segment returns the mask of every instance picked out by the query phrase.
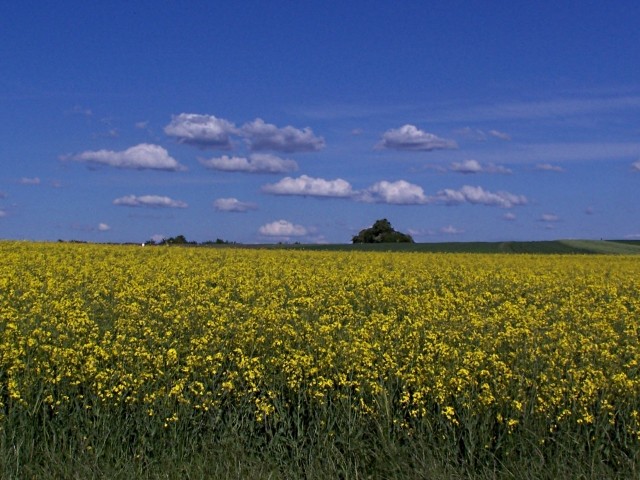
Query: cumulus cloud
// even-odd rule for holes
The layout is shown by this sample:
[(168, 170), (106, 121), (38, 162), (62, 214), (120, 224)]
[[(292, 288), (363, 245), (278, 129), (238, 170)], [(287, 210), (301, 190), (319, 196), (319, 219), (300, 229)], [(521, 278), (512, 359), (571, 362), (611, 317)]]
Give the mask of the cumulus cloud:
[(340, 178), (332, 180), (327, 180), (320, 178), (314, 178), (306, 175), (303, 175), (297, 178), (286, 177), (274, 184), (267, 184), (261, 189), (266, 193), (278, 195), (292, 195), (307, 196), (330, 197), (350, 197), (353, 193), (351, 185), (346, 181)]
[(384, 133), (381, 141), (377, 144), (376, 148), (381, 149), (389, 149), (413, 151), (428, 151), (444, 149), (454, 149), (458, 147), (454, 141), (440, 138), (433, 134), (421, 130), (413, 125), (407, 124), (397, 129), (391, 129)]
[(486, 191), (482, 187), (465, 185), (460, 190), (449, 189), (445, 189), (438, 192), (435, 196), (430, 198), (431, 201), (452, 205), (464, 203), (477, 204), (507, 208), (520, 205), (524, 205), (528, 202), (526, 197), (522, 195), (518, 195), (503, 191), (495, 192)]
[(102, 232), (111, 230), (111, 228), (108, 224), (104, 223), (99, 223), (98, 228), (97, 226), (98, 231), (100, 231)]
[(114, 205), (134, 207), (170, 208), (185, 208), (189, 205), (182, 201), (172, 199), (166, 196), (152, 195), (144, 195), (140, 196), (132, 195), (122, 197), (118, 198), (113, 201)]
[(60, 158), (81, 162), (86, 162), (91, 164), (104, 165), (126, 169), (146, 169), (176, 171), (187, 169), (169, 155), (166, 149), (157, 145), (143, 143), (123, 151), (111, 151), (107, 150), (87, 151), (74, 155)]
[(307, 229), (303, 226), (294, 224), (285, 220), (279, 220), (264, 225), (259, 228), (259, 234), (267, 236), (285, 237), (296, 236), (303, 236), (307, 234)]
[(550, 164), (551, 163), (537, 163), (535, 167), (536, 170), (546, 171), (559, 172), (563, 172), (564, 170), (562, 167)]
[(239, 201), (238, 198), (219, 198), (213, 202), (214, 207), (217, 211), (232, 212), (245, 212), (257, 209), (257, 205), (253, 203)]
[(631, 165), (633, 171), (635, 171), (640, 172), (640, 160), (639, 160), (635, 162)]
[(278, 128), (276, 125), (265, 123), (262, 119), (258, 118), (252, 122), (246, 124), (241, 128), (241, 133), (245, 138), (249, 146), (252, 151), (263, 151), (268, 150), (282, 152), (286, 153), (319, 151), (325, 147), (325, 140), (321, 137), (317, 137), (310, 128), (299, 129), (289, 126)]
[(28, 177), (22, 177), (19, 182), (20, 184), (25, 185), (38, 185), (42, 182), (41, 181), (39, 177), (34, 177), (30, 178)]
[(235, 172), (260, 173), (286, 173), (298, 170), (298, 165), (294, 160), (284, 159), (271, 154), (260, 154), (256, 153), (249, 156), (249, 158), (224, 156), (205, 160), (200, 160), (201, 164), (208, 168), (217, 170)]
[(423, 189), (419, 186), (403, 180), (399, 180), (394, 182), (384, 181), (377, 182), (357, 195), (358, 200), (370, 203), (382, 203), (408, 205), (423, 204), (428, 203), (428, 199), (425, 195)]
[(228, 149), (232, 147), (229, 135), (239, 133), (234, 124), (226, 120), (210, 115), (206, 115), (190, 113), (182, 113), (172, 117), (172, 120), (164, 129), (165, 134), (176, 139), (180, 143), (191, 145), (201, 148)]
[(492, 173), (509, 174), (513, 172), (508, 168), (490, 163), (485, 165), (480, 164), (477, 160), (470, 159), (459, 162), (452, 162), (450, 169), (455, 172), (464, 174), (487, 173)]

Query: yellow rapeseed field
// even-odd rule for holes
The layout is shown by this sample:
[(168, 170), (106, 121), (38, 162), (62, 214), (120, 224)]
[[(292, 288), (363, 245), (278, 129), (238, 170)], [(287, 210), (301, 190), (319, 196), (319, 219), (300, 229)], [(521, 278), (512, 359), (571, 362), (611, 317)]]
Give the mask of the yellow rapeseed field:
[(516, 435), (525, 430), (548, 433), (538, 438), (541, 445), (561, 429), (585, 433), (588, 442), (599, 436), (622, 438), (636, 448), (640, 439), (640, 258), (621, 256), (559, 256), (349, 252), (120, 246), (0, 242), (0, 429), (9, 412), (91, 412), (126, 408), (169, 428), (185, 415), (194, 418), (216, 414), (237, 405), (246, 406), (257, 424), (276, 422), (302, 405), (309, 411), (346, 403), (363, 418), (392, 418), (394, 428), (408, 431), (424, 421), (440, 432), (455, 431), (480, 423), (490, 430), (487, 438)]

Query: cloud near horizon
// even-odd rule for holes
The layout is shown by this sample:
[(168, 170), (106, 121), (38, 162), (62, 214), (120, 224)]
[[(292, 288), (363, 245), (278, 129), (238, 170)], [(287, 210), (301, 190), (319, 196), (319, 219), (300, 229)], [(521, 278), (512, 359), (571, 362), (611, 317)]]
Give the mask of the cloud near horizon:
[(440, 233), (454, 235), (456, 235), (464, 233), (464, 230), (462, 229), (457, 228), (452, 225), (450, 225), (440, 228)]
[(455, 141), (440, 138), (433, 134), (419, 129), (413, 125), (407, 124), (397, 129), (391, 129), (385, 132), (382, 136), (382, 140), (376, 145), (376, 149), (389, 149), (411, 151), (429, 151), (447, 149), (456, 149), (457, 145)]
[(224, 156), (206, 160), (201, 158), (200, 163), (207, 168), (222, 171), (252, 173), (287, 173), (298, 170), (298, 165), (294, 160), (284, 159), (271, 154), (265, 154), (253, 153), (248, 158), (232, 156), (234, 157)]
[(214, 207), (217, 211), (230, 212), (241, 212), (243, 213), (251, 210), (255, 210), (258, 208), (256, 204), (248, 202), (244, 202), (240, 201), (236, 198), (230, 197), (232, 198), (222, 198), (216, 199), (213, 203)]
[(294, 224), (288, 221), (282, 219), (264, 225), (259, 228), (259, 234), (266, 236), (285, 237), (298, 236), (305, 236), (308, 232), (304, 226)]
[(123, 197), (118, 198), (113, 201), (114, 205), (133, 207), (169, 208), (187, 208), (187, 203), (177, 200), (172, 199), (168, 196), (150, 195), (144, 195), (140, 196), (132, 195), (128, 195)]
[(103, 165), (124, 169), (134, 169), (141, 170), (145, 169), (175, 171), (183, 171), (187, 169), (168, 154), (166, 149), (158, 145), (142, 143), (123, 151), (97, 150), (99, 151), (87, 151), (74, 155), (61, 157), (61, 160), (70, 160), (78, 162), (85, 162), (90, 164)]

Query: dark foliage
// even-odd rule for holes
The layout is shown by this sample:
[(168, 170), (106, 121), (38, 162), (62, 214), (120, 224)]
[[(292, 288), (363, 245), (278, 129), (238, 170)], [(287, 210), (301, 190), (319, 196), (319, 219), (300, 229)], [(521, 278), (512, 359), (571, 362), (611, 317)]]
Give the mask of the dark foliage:
[(413, 239), (410, 235), (399, 232), (393, 229), (390, 223), (387, 219), (380, 219), (375, 222), (372, 227), (360, 231), (360, 233), (352, 238), (352, 243), (356, 244), (359, 243), (414, 243)]

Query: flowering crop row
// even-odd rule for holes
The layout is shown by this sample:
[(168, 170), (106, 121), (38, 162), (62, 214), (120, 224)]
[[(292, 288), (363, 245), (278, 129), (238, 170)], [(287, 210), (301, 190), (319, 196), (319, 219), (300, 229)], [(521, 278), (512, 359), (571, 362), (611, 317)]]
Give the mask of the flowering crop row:
[(220, 414), (235, 405), (247, 405), (256, 424), (274, 424), (302, 404), (309, 412), (345, 402), (365, 418), (392, 418), (393, 428), (409, 432), (422, 421), (443, 432), (467, 431), (480, 421), (489, 430), (481, 446), (526, 431), (546, 432), (539, 443), (561, 430), (585, 432), (586, 441), (597, 442), (597, 435), (639, 448), (640, 436), (640, 260), (622, 256), (529, 256), (355, 252), (311, 252), (286, 250), (165, 248), (2, 242), (0, 248), (0, 428), (9, 411), (46, 412), (50, 415), (77, 410), (87, 412), (126, 408), (168, 427), (186, 414), (192, 418)]

